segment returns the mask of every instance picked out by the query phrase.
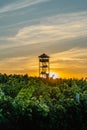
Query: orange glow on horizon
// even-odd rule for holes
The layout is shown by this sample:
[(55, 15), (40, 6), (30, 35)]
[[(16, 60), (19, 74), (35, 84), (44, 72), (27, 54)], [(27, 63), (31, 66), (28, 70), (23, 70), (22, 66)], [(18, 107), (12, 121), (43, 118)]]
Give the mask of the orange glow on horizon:
[[(75, 73), (65, 72), (58, 70), (60, 71), (54, 70), (56, 71), (51, 70), (51, 78), (53, 73), (54, 77), (59, 78), (64, 78), (69, 79), (70, 78), (74, 78), (78, 79), (85, 78), (87, 77), (86, 74), (79, 74)], [(15, 75), (13, 74), (22, 75), (28, 74), (28, 76), (35, 77), (39, 77), (39, 75), (38, 71), (34, 71), (30, 72), (32, 71), (28, 72), (30, 71), (26, 72), (22, 72), (16, 73), (13, 71), (12, 73), (10, 72), (5, 73), (8, 74), (8, 75), (11, 74)], [(3, 72), (0, 73), (5, 74)]]

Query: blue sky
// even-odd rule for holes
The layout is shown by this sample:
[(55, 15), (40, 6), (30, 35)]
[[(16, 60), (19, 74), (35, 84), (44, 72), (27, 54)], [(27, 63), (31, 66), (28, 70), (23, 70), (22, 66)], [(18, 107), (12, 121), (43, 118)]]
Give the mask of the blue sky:
[(87, 25), (87, 0), (14, 0), (1, 0), (0, 3), (0, 72), (3, 73), (9, 73), (7, 74), (14, 73), (18, 73), (22, 74), (27, 73), (30, 75), (38, 75), (38, 55), (42, 54), (44, 52), (51, 56), (50, 63), (51, 61), (51, 71), (59, 73), (60, 76), (65, 77), (72, 77), (76, 76), (85, 77), (87, 76)]

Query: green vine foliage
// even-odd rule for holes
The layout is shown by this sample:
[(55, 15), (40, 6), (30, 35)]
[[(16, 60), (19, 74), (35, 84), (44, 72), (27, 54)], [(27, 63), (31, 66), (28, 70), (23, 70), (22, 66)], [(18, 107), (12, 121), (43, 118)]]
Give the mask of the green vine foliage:
[(86, 130), (87, 128), (87, 83), (86, 79), (79, 79), (81, 80), (75, 79), (55, 79), (57, 80), (49, 79), (43, 79), (35, 77), (30, 77), (27, 75), (12, 75), (0, 74), (0, 130), (25, 130), (23, 129), (30, 130), (78, 130), (76, 129), (82, 130)]

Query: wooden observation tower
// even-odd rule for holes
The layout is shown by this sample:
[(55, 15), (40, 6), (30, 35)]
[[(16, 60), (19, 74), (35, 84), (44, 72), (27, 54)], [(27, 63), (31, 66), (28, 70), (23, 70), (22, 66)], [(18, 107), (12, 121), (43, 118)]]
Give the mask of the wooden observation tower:
[(39, 58), (39, 77), (45, 78), (49, 78), (50, 69), (50, 65), (49, 60), (50, 57), (44, 53), (42, 55), (38, 56)]

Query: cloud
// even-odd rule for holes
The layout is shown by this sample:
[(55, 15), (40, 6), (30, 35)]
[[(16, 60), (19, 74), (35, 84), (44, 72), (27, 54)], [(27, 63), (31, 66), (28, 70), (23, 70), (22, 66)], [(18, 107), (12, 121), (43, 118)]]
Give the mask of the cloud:
[(80, 78), (85, 77), (87, 76), (87, 48), (74, 48), (63, 52), (55, 53), (51, 55), (50, 63), (51, 65), (51, 70), (55, 72), (59, 73), (60, 76), (65, 77), (70, 77), (68, 78), (72, 77), (76, 77)]
[[(63, 14), (60, 16), (54, 16), (48, 17), (50, 18), (45, 17), (44, 20), (42, 18), (40, 24), (28, 26), (20, 29), (19, 30), (14, 36), (10, 37), (0, 37), (0, 59), (10, 57), (21, 56), (27, 56), (32, 54), (34, 57), (34, 55), (38, 55), (41, 53), (45, 52), (49, 54), (49, 55), (55, 53), (66, 51), (67, 51), (76, 47), (83, 48), (87, 48), (87, 16), (86, 18), (87, 12), (81, 12), (79, 13)], [(57, 21), (60, 19), (58, 18), (63, 19), (59, 21), (63, 22), (61, 21), (68, 21), (60, 24), (58, 23), (57, 25)], [(53, 22), (56, 21), (56, 23)], [(67, 17), (68, 15), (68, 19)], [(69, 20), (66, 20), (67, 19)]]
[(60, 24), (70, 23), (78, 21), (78, 22), (82, 21), (86, 21), (87, 15), (87, 11), (78, 11), (80, 12), (76, 11), (78, 12), (73, 12), (61, 13), (48, 17), (42, 18), (41, 23), (43, 22), (43, 23), (48, 25), (51, 24), (57, 24), (62, 25)]
[(83, 48), (74, 48), (72, 49), (71, 49), (67, 51), (56, 53), (52, 54), (51, 57), (53, 59), (52, 62), (52, 66), (57, 66), (54, 68), (60, 68), (58, 67), (62, 68), (66, 68), (65, 69), (71, 68), (72, 71), (72, 68), (79, 69), (83, 68), (87, 69), (87, 48), (81, 49)]
[(44, 2), (50, 1), (48, 0), (29, 0), (19, 1), (21, 0), (17, 1), (14, 3), (9, 4), (0, 8), (0, 13), (4, 13), (10, 11), (12, 11), (20, 9), (34, 5)]
[[(57, 53), (54, 53), (53, 57), (54, 56), (55, 57), (56, 56), (60, 59), (64, 61), (67, 60), (67, 61), (70, 60), (68, 61), (76, 60), (77, 60), (77, 61), (82, 59), (83, 61), (85, 57), (86, 61), (87, 59), (87, 54), (86, 56), (87, 50), (87, 48), (82, 49), (84, 48), (72, 48), (74, 49), (70, 49), (70, 50)], [(82, 57), (82, 58), (81, 59), (81, 57)]]
[(33, 76), (35, 72), (37, 76), (38, 72), (37, 74), (38, 68), (38, 60), (34, 57), (31, 55), (30, 56), (22, 57), (15, 57), (11, 58), (13, 57), (9, 57), (5, 59), (4, 58), (1, 62), (0, 60), (0, 68), (1, 68), (0, 72), (2, 73), (6, 73), (11, 74), (9, 73), (23, 74), (27, 73), (28, 75), (28, 73), (32, 75), (33, 73)]
[[(67, 51), (56, 53), (51, 54), (50, 57), (50, 65), (51, 71), (59, 73), (59, 75), (64, 77), (64, 76), (66, 77), (68, 73), (68, 76), (74, 75), (75, 76), (79, 76), (77, 77), (81, 76), (83, 76), (81, 77), (86, 76), (87, 72), (87, 49), (85, 48), (86, 49), (78, 48), (74, 48), (72, 49), (71, 49)], [(22, 56), (18, 57), (18, 56), (13, 57), (9, 57), (5, 59), (4, 58), (2, 62), (0, 59), (0, 64), (1, 72), (7, 72), (8, 74), (11, 73), (15, 73), (20, 74), (29, 73), (31, 75), (38, 75), (38, 56), (36, 55), (37, 56), (30, 54), (32, 55)]]
[[(17, 34), (11, 37), (1, 37), (0, 40), (3, 40), (15, 43), (15, 46), (20, 46), (20, 44), (23, 45), (34, 44), (38, 44), (50, 42), (53, 43), (51, 42), (55, 43), (56, 42), (61, 43), (61, 41), (69, 40), (74, 41), (74, 40), (83, 38), (86, 39), (87, 31), (87, 12), (82, 12), (78, 13), (64, 14), (60, 15), (62, 16), (57, 15), (59, 16), (53, 16), (46, 18), (40, 20), (40, 24), (28, 26), (20, 29), (17, 33)], [(56, 22), (56, 23), (54, 22), (55, 20)]]
[[(77, 73), (78, 75), (81, 73), (86, 75), (87, 73), (87, 46), (87, 12), (81, 12), (79, 13), (72, 13), (57, 15), (49, 17), (46, 17), (39, 19), (40, 23), (38, 24), (27, 26), (22, 28), (18, 30), (14, 36), (6, 37), (0, 37), (0, 68), (2, 68), (2, 71), (5, 72), (5, 70), (9, 72), (10, 73), (14, 72), (19, 73), (25, 73), (30, 71), (32, 73), (38, 71), (38, 55), (44, 52), (48, 53), (51, 57), (51, 69), (56, 70), (61, 73), (65, 72), (66, 73)], [(8, 69), (11, 68), (10, 70)]]

